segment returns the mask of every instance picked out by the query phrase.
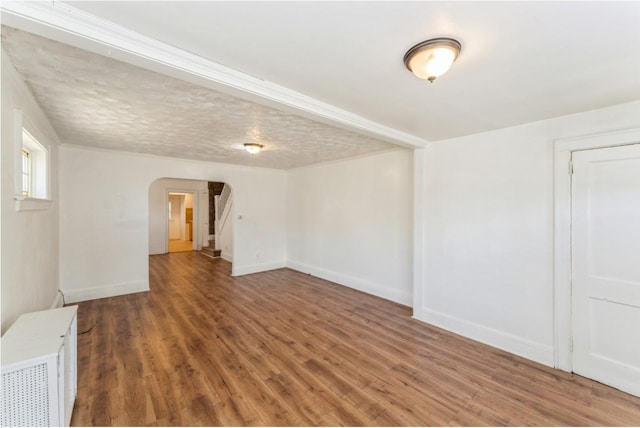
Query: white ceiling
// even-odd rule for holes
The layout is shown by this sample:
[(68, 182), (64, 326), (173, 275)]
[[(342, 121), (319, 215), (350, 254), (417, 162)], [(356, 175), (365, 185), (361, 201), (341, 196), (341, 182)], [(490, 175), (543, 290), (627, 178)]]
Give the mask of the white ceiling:
[[(396, 131), (430, 141), (485, 131), (640, 99), (640, 2), (240, 2), (155, 2), (72, 2), (72, 6), (126, 28), (268, 82), (282, 86)], [(419, 41), (438, 36), (456, 37), (463, 45), (462, 53), (450, 71), (432, 85), (416, 79), (403, 67), (402, 58), (406, 50)], [(299, 147), (287, 140), (280, 147), (282, 156), (292, 161), (275, 167), (288, 168), (295, 164)], [(286, 127), (294, 140), (310, 122), (297, 123), (274, 122), (274, 130)], [(385, 144), (370, 138), (366, 142), (353, 138), (373, 150), (379, 150)], [(343, 138), (337, 126), (334, 145)], [(321, 150), (325, 136), (321, 136), (315, 145)], [(205, 127), (199, 131), (206, 136), (211, 130)]]
[[(284, 169), (391, 148), (392, 144), (320, 123), (124, 63), (15, 29), (2, 27), (2, 44), (15, 66), (31, 89), (64, 143), (182, 158)], [(251, 156), (243, 150), (243, 143), (257, 143), (265, 146), (260, 155)]]

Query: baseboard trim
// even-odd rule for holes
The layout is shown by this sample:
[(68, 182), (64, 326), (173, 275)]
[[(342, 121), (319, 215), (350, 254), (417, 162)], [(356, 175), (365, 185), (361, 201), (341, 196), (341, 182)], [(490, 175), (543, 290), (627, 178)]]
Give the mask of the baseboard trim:
[(271, 262), (269, 263), (265, 263), (252, 265), (240, 266), (236, 266), (236, 263), (232, 267), (232, 276), (240, 276), (249, 274), (262, 272), (286, 267), (286, 262)]
[(233, 261), (233, 254), (231, 253), (222, 251), (220, 255), (221, 258), (227, 261), (232, 263)]
[(329, 270), (310, 265), (296, 261), (288, 260), (287, 265), (288, 268), (320, 278), (379, 297), (408, 306), (412, 306), (412, 296), (411, 292), (404, 292), (387, 288), (379, 284), (374, 283), (370, 281)]
[(554, 351), (552, 346), (546, 345), (504, 332), (432, 310), (427, 308), (423, 308), (419, 311), (420, 317), (414, 315), (415, 319), (444, 329), (471, 339), (494, 347), (542, 364), (550, 367), (554, 367)]
[(102, 286), (79, 289), (63, 290), (66, 303), (73, 303), (104, 298), (149, 291), (149, 281), (137, 281), (135, 282)]
[(50, 307), (50, 309), (54, 309), (62, 307), (64, 303), (62, 296), (62, 295), (59, 290), (56, 292), (56, 296), (53, 301)]

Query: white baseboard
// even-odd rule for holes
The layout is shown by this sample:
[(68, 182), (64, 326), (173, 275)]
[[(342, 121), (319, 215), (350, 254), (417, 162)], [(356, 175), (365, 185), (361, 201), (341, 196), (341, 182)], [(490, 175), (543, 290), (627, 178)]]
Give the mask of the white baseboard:
[(142, 292), (149, 291), (149, 281), (137, 281), (135, 282), (94, 287), (79, 289), (75, 289), (63, 290), (66, 303), (72, 303), (103, 298)]
[(229, 252), (221, 251), (220, 257), (225, 260), (232, 263), (233, 261), (233, 254)]
[(317, 267), (288, 259), (287, 267), (300, 272), (309, 274), (347, 287), (351, 288), (408, 306), (412, 306), (412, 295), (410, 291), (406, 291), (391, 289), (364, 279), (354, 277), (340, 273)]
[(414, 312), (414, 318), (427, 323), (466, 337), (489, 345), (551, 367), (554, 367), (554, 352), (553, 347), (533, 341), (501, 331), (445, 314), (425, 308), (421, 309), (419, 318)]
[(240, 266), (236, 266), (236, 263), (232, 267), (232, 276), (238, 276), (255, 273), (278, 269), (286, 267), (286, 263), (283, 261), (281, 262), (272, 262), (252, 265)]
[(62, 295), (58, 290), (56, 293), (56, 296), (53, 301), (50, 307), (50, 309), (53, 309), (62, 307), (64, 303), (63, 300)]

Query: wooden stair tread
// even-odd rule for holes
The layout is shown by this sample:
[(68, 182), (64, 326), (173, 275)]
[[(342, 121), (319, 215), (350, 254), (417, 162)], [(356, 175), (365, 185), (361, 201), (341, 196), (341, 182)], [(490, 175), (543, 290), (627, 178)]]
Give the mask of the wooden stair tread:
[(218, 258), (221, 257), (221, 250), (217, 249), (215, 249), (215, 243), (214, 239), (209, 241), (209, 246), (205, 247), (202, 247), (201, 252), (203, 255), (214, 258)]

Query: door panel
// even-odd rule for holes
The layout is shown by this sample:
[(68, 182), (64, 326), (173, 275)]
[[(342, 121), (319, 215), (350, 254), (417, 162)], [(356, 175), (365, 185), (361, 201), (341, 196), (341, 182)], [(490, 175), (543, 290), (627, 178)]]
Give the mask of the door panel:
[(574, 169), (572, 180), (572, 319), (574, 351), (573, 356), (573, 371), (634, 394), (640, 396), (640, 144), (625, 146), (581, 151), (572, 153)]
[(170, 206), (169, 233), (169, 240), (177, 239), (181, 239), (181, 223), (182, 201), (183, 196), (177, 195), (170, 195), (169, 199), (171, 203)]

